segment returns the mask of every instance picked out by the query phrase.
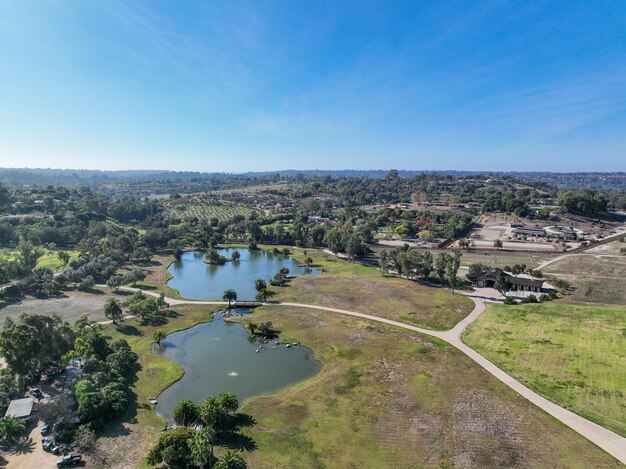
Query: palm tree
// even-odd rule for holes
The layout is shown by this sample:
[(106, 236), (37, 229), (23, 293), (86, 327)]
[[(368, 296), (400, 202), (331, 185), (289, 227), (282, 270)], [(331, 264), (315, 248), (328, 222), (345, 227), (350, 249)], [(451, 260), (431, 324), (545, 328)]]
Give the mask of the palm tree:
[(235, 451), (229, 449), (216, 463), (213, 469), (247, 469), (247, 464), (243, 458)]
[(306, 257), (306, 261), (305, 262), (307, 267), (310, 267), (313, 262), (313, 261), (312, 257), (308, 256), (310, 257)]
[(172, 416), (176, 424), (181, 425), (185, 427), (195, 424), (198, 420), (199, 414), (198, 408), (190, 399), (185, 399), (178, 402), (174, 408), (172, 414)]
[(233, 393), (229, 392), (223, 392), (217, 396), (219, 403), (225, 407), (229, 412), (234, 413), (236, 412), (239, 406), (237, 397)]
[(256, 291), (260, 293), (261, 292), (266, 289), (267, 289), (267, 284), (265, 280), (261, 278), (260, 278), (255, 281), (255, 287)]
[(216, 432), (211, 428), (204, 428), (201, 430), (196, 432), (191, 443), (191, 455), (194, 463), (202, 467), (207, 464), (210, 469), (213, 465), (214, 456), (213, 453), (213, 449), (216, 442)]
[(5, 417), (0, 420), (0, 438), (9, 442), (14, 442), (25, 432), (26, 428), (24, 423), (20, 419), (12, 417)]
[(205, 428), (210, 428), (218, 432), (224, 432), (228, 430), (231, 418), (231, 414), (225, 405), (217, 397), (209, 396), (199, 407), (199, 413), (200, 421)]
[(227, 300), (228, 302), (228, 308), (231, 308), (232, 301), (236, 301), (237, 299), (237, 295), (236, 291), (232, 289), (229, 289), (223, 292), (223, 300)]
[(153, 336), (153, 340), (157, 343), (160, 348), (161, 345), (161, 341), (166, 338), (166, 334), (162, 329), (158, 329), (154, 332)]
[(118, 320), (122, 318), (122, 308), (119, 302), (116, 298), (111, 298), (107, 300), (104, 306), (104, 313), (106, 317), (112, 319), (113, 323), (116, 324)]

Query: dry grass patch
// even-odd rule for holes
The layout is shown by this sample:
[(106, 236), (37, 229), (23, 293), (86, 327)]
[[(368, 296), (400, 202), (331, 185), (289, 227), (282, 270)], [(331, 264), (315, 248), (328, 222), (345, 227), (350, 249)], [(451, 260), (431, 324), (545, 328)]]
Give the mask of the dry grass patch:
[[(350, 263), (316, 251), (306, 253), (314, 259), (314, 264), (324, 270), (323, 275), (308, 275), (294, 278), (289, 287), (275, 289), (279, 292), (275, 299), (281, 301), (307, 303), (356, 311), (401, 321), (428, 328), (439, 330), (450, 329), (473, 309), (473, 302), (464, 296), (452, 294), (448, 289), (433, 287), (391, 276), (384, 276), (376, 269), (355, 263)], [(299, 251), (294, 256), (302, 261), (303, 255)]]
[(236, 318), (239, 322), (271, 320), (287, 336), (296, 338), (311, 348), (324, 365), (320, 373), (275, 395), (249, 399), (243, 409), (256, 417), (259, 424), (249, 432), (258, 444), (258, 450), (245, 456), (252, 468), (342, 468), (487, 467), (619, 467), (618, 463), (599, 449), (539, 410), (488, 374), (455, 349), (442, 342), (400, 330), (347, 317), (295, 308), (263, 307), (249, 317)]

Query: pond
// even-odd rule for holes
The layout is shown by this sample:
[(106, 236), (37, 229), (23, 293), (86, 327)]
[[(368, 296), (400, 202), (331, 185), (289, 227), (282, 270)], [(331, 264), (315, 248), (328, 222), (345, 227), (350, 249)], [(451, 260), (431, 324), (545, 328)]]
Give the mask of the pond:
[[(228, 262), (222, 265), (209, 265), (204, 262), (205, 256), (203, 252), (184, 252), (181, 259), (171, 264), (167, 271), (173, 276), (167, 283), (171, 287), (177, 289), (180, 295), (185, 298), (201, 300), (221, 300), (224, 290), (233, 289), (237, 292), (239, 300), (254, 300), (256, 296), (255, 283), (257, 279), (262, 278), (268, 281), (283, 267), (287, 267), (290, 271), (289, 275), (316, 274), (321, 272), (311, 268), (301, 267), (290, 255), (276, 254), (262, 250), (239, 249), (241, 257), (238, 261)], [(230, 248), (216, 250), (224, 257), (230, 258), (234, 249)]]
[(158, 396), (157, 413), (166, 419), (171, 420), (171, 412), (176, 403), (182, 399), (190, 399), (196, 403), (201, 403), (207, 397), (225, 391), (233, 392), (241, 402), (248, 397), (271, 393), (312, 376), (321, 368), (321, 364), (314, 360), (313, 353), (310, 349), (299, 345), (288, 348), (285, 344), (276, 344), (274, 340), (267, 343), (249, 336), (243, 325), (226, 321), (217, 313), (213, 321), (197, 325), (189, 329), (170, 334), (163, 343), (165, 347), (160, 348), (155, 345), (153, 352), (179, 364), (185, 371), (183, 378), (166, 389)]

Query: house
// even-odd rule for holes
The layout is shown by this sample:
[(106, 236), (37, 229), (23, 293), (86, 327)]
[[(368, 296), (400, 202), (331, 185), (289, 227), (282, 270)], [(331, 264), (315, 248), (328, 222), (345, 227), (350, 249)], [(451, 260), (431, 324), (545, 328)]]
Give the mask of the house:
[(29, 398), (18, 399), (10, 401), (8, 408), (5, 414), (5, 417), (24, 418), (30, 417), (32, 413), (33, 409), (34, 401), (31, 397), (27, 397)]
[(511, 233), (522, 236), (545, 237), (547, 232), (542, 228), (519, 227), (521, 228), (514, 228)]
[(531, 278), (523, 276), (514, 276), (498, 268), (493, 268), (483, 272), (466, 274), (466, 276), (475, 286), (493, 288), (497, 279), (502, 278), (508, 283), (511, 291), (524, 291), (538, 293), (542, 291), (544, 280)]

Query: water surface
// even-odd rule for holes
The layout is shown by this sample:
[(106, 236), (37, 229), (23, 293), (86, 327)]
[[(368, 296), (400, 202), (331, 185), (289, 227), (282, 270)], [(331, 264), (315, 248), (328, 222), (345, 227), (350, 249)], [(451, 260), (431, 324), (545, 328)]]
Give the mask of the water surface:
[[(183, 378), (162, 392), (158, 397), (157, 412), (170, 421), (172, 408), (180, 399), (190, 399), (199, 404), (207, 397), (225, 391), (233, 392), (240, 401), (252, 396), (271, 393), (314, 375), (321, 367), (320, 363), (314, 360), (312, 351), (306, 347), (277, 345), (272, 341), (266, 345), (261, 340), (249, 337), (243, 325), (225, 321), (217, 314), (212, 322), (200, 324), (186, 330), (170, 334), (164, 342), (165, 348), (154, 347), (154, 352), (179, 364), (185, 371)], [(264, 347), (259, 353), (255, 352), (260, 346)]]
[[(237, 292), (239, 300), (254, 300), (256, 295), (254, 284), (257, 279), (262, 278), (268, 282), (283, 267), (287, 267), (290, 271), (289, 275), (316, 274), (321, 272), (314, 269), (299, 266), (298, 262), (288, 255), (276, 254), (262, 250), (239, 249), (241, 257), (238, 261), (228, 262), (223, 265), (211, 265), (204, 263), (205, 255), (201, 252), (184, 252), (180, 261), (173, 262), (167, 270), (174, 276), (168, 281), (168, 285), (176, 289), (182, 297), (201, 300), (221, 299), (224, 291), (228, 289), (233, 289)], [(230, 258), (234, 249), (230, 248), (216, 249), (225, 258)]]

